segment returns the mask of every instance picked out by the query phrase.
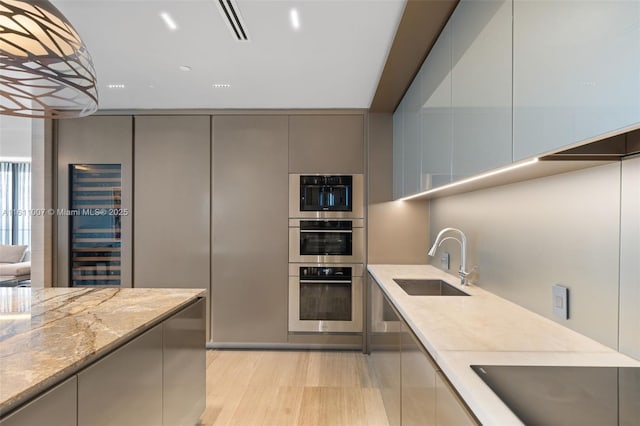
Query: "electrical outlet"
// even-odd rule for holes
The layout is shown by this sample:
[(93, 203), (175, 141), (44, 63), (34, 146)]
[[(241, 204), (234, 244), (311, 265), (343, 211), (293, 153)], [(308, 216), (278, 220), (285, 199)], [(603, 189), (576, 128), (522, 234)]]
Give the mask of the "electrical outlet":
[(450, 255), (448, 252), (444, 252), (441, 257), (440, 259), (441, 263), (441, 268), (446, 271), (450, 269)]
[(558, 285), (554, 285), (552, 288), (552, 300), (553, 314), (557, 317), (564, 319), (569, 319), (569, 289), (565, 287)]

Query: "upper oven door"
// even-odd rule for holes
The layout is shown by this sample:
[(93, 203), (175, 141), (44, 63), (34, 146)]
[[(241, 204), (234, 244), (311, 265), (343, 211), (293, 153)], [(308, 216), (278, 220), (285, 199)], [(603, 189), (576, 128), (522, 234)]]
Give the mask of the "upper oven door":
[(289, 262), (361, 263), (364, 259), (364, 231), (362, 219), (346, 220), (318, 220), (290, 219), (289, 226)]
[(289, 218), (364, 218), (364, 178), (362, 174), (348, 175), (331, 175), (289, 174)]

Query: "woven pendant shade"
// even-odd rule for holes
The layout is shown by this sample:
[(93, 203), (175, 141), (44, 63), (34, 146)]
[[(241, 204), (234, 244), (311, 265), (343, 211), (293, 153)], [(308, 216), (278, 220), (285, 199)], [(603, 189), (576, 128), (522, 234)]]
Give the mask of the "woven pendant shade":
[(74, 28), (58, 10), (48, 1), (0, 0), (0, 114), (29, 117), (46, 118), (70, 118), (86, 116), (96, 111), (98, 106), (98, 98), (95, 72), (90, 54)]

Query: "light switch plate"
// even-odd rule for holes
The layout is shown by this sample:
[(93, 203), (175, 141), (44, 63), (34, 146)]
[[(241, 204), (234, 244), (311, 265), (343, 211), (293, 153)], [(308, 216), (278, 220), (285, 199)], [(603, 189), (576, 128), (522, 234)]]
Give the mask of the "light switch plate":
[(444, 252), (441, 257), (440, 260), (441, 264), (441, 268), (446, 271), (450, 269), (450, 255), (448, 252)]
[(558, 285), (554, 285), (552, 288), (552, 300), (553, 314), (557, 317), (564, 319), (569, 319), (569, 292), (568, 288)]

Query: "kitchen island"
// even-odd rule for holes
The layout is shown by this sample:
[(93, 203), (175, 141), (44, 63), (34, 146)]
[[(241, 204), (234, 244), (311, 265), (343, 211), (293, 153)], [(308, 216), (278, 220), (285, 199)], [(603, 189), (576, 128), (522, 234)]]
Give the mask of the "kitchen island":
[[(427, 354), (429, 361), (435, 371), (447, 381), (475, 419), (468, 424), (476, 422), (486, 425), (521, 425), (522, 423), (470, 367), (472, 365), (604, 366), (639, 367), (640, 362), (537, 314), (473, 285), (462, 287), (459, 279), (432, 266), (418, 265), (369, 265), (368, 270), (375, 282), (371, 283), (374, 291), (379, 288)], [(454, 297), (410, 296), (393, 279), (440, 279), (468, 294), (468, 297)], [(396, 331), (389, 322), (380, 321), (378, 325), (374, 324), (373, 330)], [(416, 389), (411, 389), (407, 394), (417, 394)], [(376, 318), (376, 310), (374, 306), (372, 314)]]
[[(0, 425), (33, 424), (33, 419), (47, 418), (49, 424), (179, 424), (177, 418), (197, 419), (204, 407), (205, 389), (205, 342), (204, 291), (197, 289), (50, 288), (46, 289), (2, 288), (0, 292)], [(61, 409), (61, 401), (70, 404)], [(56, 419), (54, 415), (61, 415), (65, 419)]]

